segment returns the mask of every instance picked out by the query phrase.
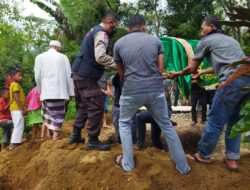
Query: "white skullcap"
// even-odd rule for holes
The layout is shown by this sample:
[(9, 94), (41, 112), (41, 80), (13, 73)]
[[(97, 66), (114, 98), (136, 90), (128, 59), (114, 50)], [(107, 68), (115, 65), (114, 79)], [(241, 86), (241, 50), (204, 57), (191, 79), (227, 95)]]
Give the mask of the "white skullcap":
[(56, 46), (60, 48), (61, 48), (61, 43), (59, 41), (55, 40), (51, 40), (49, 44), (49, 46)]

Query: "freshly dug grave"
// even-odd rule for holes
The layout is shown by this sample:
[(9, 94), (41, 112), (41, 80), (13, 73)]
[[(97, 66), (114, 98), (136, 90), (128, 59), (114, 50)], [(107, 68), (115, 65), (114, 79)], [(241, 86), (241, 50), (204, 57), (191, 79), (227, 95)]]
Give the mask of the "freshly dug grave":
[[(250, 153), (245, 154), (240, 161), (241, 169), (240, 173), (233, 173), (228, 171), (223, 164), (223, 144), (220, 144), (216, 150), (215, 159), (211, 165), (200, 164), (194, 161), (189, 161), (192, 170), (190, 174), (186, 176), (182, 176), (177, 172), (169, 154), (164, 151), (149, 147), (142, 151), (135, 151), (137, 162), (136, 168), (131, 173), (125, 173), (117, 166), (113, 163), (113, 156), (118, 153), (122, 153), (120, 144), (112, 144), (112, 150), (108, 152), (90, 151), (82, 150), (83, 145), (67, 145), (67, 138), (71, 131), (72, 122), (65, 122), (63, 129), (63, 139), (55, 142), (50, 140), (25, 143), (12, 152), (9, 152), (5, 150), (0, 153), (0, 189), (27, 190), (63, 190), (79, 189), (86, 190), (167, 190), (194, 189), (211, 190), (224, 189), (228, 190), (233, 189), (245, 190), (250, 190)], [(201, 127), (188, 127), (189, 121), (179, 120), (177, 118), (178, 125), (177, 129), (180, 135), (185, 151), (190, 153), (194, 152), (201, 133)], [(110, 142), (115, 142), (114, 129), (103, 129), (101, 139)], [(147, 144), (149, 144), (149, 139), (147, 138)]]

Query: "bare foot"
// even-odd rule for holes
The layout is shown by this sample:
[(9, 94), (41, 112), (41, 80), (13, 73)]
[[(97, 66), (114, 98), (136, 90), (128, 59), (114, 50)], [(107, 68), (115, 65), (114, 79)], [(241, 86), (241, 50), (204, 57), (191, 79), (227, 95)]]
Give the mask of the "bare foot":
[(57, 141), (55, 140), (60, 140), (61, 138), (58, 131), (54, 131), (53, 133), (53, 137), (52, 140)]
[(17, 145), (13, 144), (10, 144), (9, 149), (9, 151), (12, 151), (16, 149)]

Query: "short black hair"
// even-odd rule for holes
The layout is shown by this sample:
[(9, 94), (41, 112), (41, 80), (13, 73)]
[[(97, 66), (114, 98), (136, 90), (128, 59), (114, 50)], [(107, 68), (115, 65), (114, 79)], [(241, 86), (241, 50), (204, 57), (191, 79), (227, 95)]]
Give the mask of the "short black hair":
[(220, 19), (218, 17), (214, 16), (210, 16), (206, 17), (205, 19), (203, 19), (202, 23), (204, 23), (205, 21), (205, 23), (210, 25), (214, 25), (216, 29), (221, 29)]
[(114, 12), (109, 10), (108, 12), (107, 10), (103, 16), (102, 20), (107, 19), (109, 19), (113, 21), (119, 21), (120, 20), (118, 15)]
[(141, 15), (135, 15), (131, 17), (128, 21), (128, 27), (130, 28), (140, 25), (145, 25), (146, 23), (145, 18)]
[(13, 76), (22, 71), (21, 70), (21, 69), (17, 67), (18, 68), (14, 68), (10, 73), (11, 76)]
[(2, 97), (5, 92), (9, 90), (5, 87), (1, 87), (3, 88), (0, 88), (0, 97)]

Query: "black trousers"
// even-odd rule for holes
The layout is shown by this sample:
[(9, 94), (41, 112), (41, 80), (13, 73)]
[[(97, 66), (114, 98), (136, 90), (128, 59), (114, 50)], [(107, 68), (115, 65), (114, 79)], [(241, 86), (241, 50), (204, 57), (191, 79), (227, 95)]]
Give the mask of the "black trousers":
[[(103, 120), (104, 108), (104, 103), (101, 90), (98, 84), (98, 81), (91, 78), (85, 77), (81, 77), (81, 79), (77, 78), (76, 80), (73, 76), (74, 81), (75, 93), (76, 102), (77, 106), (77, 112), (73, 126), (76, 128), (81, 129), (83, 128), (87, 120), (88, 120), (88, 125), (86, 128), (88, 135), (93, 136), (98, 136), (100, 133), (100, 129), (102, 125)], [(80, 130), (73, 130), (73, 135), (73, 136), (78, 137), (82, 134), (78, 134), (82, 131)]]
[(202, 109), (202, 121), (206, 121), (207, 107), (207, 93), (205, 89), (194, 89), (196, 90), (191, 90), (191, 102), (192, 110), (191, 108), (192, 117), (192, 121), (197, 122), (197, 104), (201, 105)]

